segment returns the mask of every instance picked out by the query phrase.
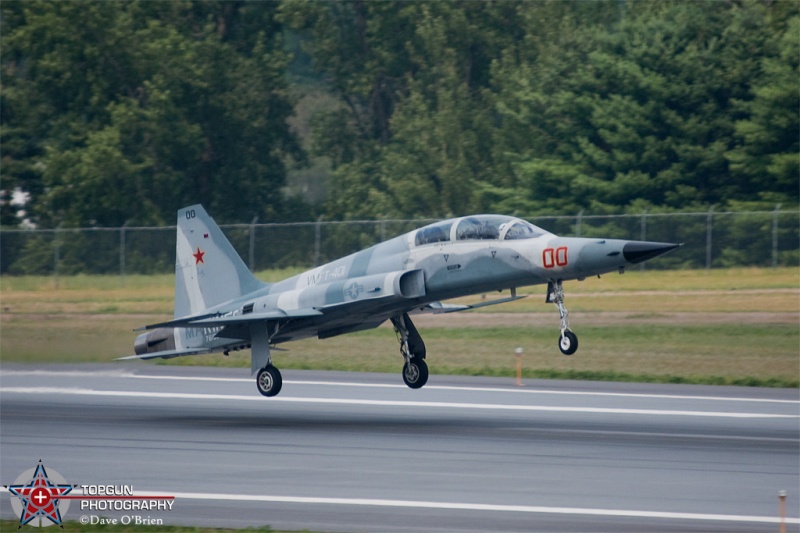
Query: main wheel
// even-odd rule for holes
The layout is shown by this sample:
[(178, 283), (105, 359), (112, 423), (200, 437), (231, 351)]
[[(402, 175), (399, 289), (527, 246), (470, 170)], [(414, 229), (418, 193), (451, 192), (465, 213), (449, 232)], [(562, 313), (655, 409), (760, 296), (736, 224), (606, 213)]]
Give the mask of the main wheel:
[(571, 355), (575, 353), (578, 348), (578, 338), (572, 331), (566, 330), (563, 335), (559, 337), (559, 348), (564, 355)]
[(415, 358), (409, 362), (404, 364), (402, 375), (405, 383), (409, 388), (418, 389), (424, 386), (427, 382), (429, 374), (427, 365), (423, 359)]
[(270, 365), (258, 371), (256, 380), (256, 384), (259, 392), (263, 395), (269, 397), (275, 396), (281, 391), (282, 385), (282, 377), (280, 371), (275, 367)]

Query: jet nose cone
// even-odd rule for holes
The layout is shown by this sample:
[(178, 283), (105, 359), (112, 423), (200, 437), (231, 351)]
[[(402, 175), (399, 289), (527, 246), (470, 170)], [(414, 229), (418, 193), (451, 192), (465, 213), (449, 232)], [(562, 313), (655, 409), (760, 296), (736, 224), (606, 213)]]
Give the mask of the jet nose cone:
[(633, 264), (638, 264), (668, 252), (680, 246), (679, 244), (637, 241), (630, 241), (623, 246), (623, 255), (626, 261)]

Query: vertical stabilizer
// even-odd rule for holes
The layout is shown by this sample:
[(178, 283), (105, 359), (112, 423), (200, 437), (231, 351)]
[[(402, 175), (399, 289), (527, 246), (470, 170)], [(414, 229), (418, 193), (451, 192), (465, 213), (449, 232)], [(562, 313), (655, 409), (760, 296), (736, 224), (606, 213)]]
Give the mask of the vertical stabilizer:
[(214, 221), (200, 204), (178, 210), (177, 219), (175, 302), (174, 316), (177, 318), (197, 314), (217, 305), (254, 291), (267, 285), (253, 276), (231, 244)]

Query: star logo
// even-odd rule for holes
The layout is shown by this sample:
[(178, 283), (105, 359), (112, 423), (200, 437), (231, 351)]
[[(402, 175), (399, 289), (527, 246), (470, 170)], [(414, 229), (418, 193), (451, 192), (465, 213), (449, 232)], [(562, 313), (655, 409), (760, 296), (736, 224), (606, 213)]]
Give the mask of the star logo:
[(196, 261), (196, 265), (201, 263), (205, 264), (204, 259), (205, 252), (201, 251), (199, 247), (197, 247), (197, 250), (193, 255)]
[[(11, 494), (17, 496), (19, 500), (12, 500), (12, 506), (20, 515), (19, 528), (39, 518), (35, 526), (48, 526), (54, 524), (63, 527), (59, 498), (73, 491), (74, 486), (66, 483), (62, 476), (53, 470), (50, 477), (40, 459), (36, 468), (25, 472), (17, 479), (17, 483), (6, 487)], [(50, 520), (45, 524), (44, 519)]]
[(364, 286), (353, 281), (344, 291), (345, 295), (349, 296), (352, 299), (357, 299), (360, 293), (364, 291)]

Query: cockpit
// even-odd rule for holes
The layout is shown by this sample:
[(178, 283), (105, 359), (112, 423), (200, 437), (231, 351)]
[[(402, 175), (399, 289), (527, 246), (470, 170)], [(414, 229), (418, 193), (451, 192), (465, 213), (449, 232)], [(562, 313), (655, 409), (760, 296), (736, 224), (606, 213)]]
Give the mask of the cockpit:
[(512, 217), (500, 215), (476, 215), (455, 219), (451, 219), (435, 223), (419, 229), (414, 237), (416, 246), (442, 242), (468, 240), (513, 240), (534, 238), (550, 233), (524, 220)]

